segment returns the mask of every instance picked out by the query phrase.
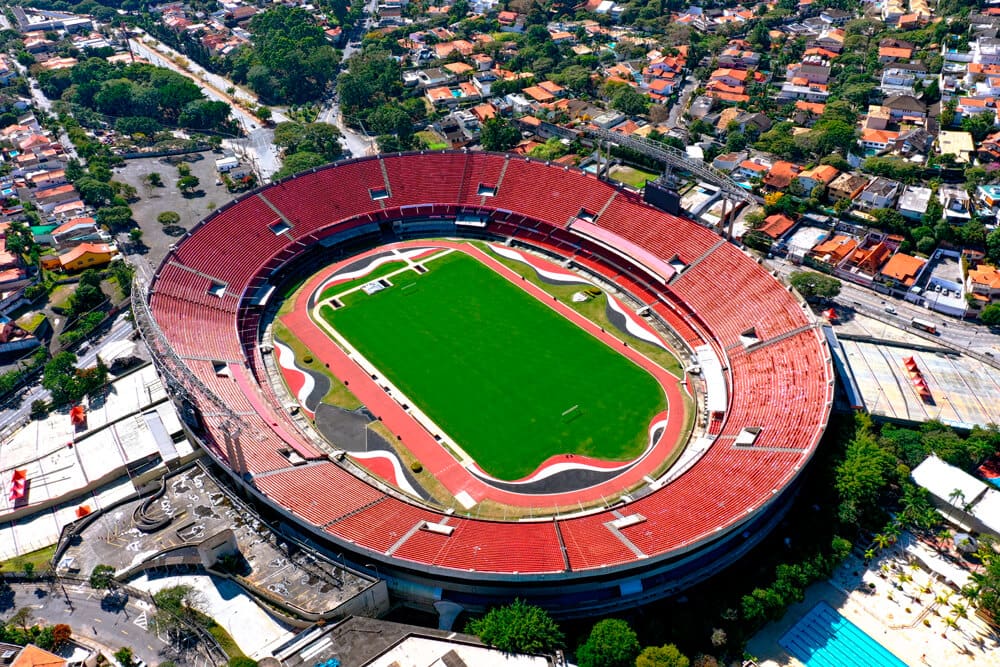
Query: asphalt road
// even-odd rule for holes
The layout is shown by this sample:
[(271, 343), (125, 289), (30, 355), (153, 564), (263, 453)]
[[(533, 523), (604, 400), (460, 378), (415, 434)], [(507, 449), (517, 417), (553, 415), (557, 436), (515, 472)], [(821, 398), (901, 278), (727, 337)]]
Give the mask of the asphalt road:
[[(65, 584), (41, 582), (37, 584), (19, 583), (10, 584), (14, 594), (13, 600), (4, 600), (0, 610), (0, 618), (7, 619), (19, 608), (28, 607), (32, 609), (34, 621), (50, 624), (65, 623), (72, 628), (73, 636), (84, 642), (111, 653), (125, 646), (130, 647), (136, 656), (153, 666), (170, 659), (177, 661), (172, 648), (153, 631), (151, 620), (153, 614), (152, 605), (140, 599), (130, 599), (122, 606), (106, 603), (103, 595), (82, 584)], [(198, 660), (199, 656), (189, 655), (185, 662), (189, 664), (204, 664), (204, 659)]]
[[(207, 71), (195, 62), (147, 34), (143, 34), (141, 39), (133, 38), (128, 40), (135, 54), (155, 65), (170, 69), (194, 81), (210, 99), (230, 103), (233, 115), (246, 133), (246, 138), (232, 141), (233, 145), (245, 152), (247, 157), (256, 167), (261, 177), (265, 181), (280, 168), (281, 161), (273, 144), (273, 130), (260, 125), (261, 121), (243, 107), (257, 104), (257, 98), (250, 92), (224, 77)], [(272, 118), (275, 123), (289, 120), (279, 110), (272, 110)], [(187, 69), (180, 67), (172, 58), (184, 58), (188, 64)], [(230, 88), (235, 90), (232, 96), (224, 92)], [(145, 40), (153, 40), (154, 46), (147, 46)]]
[[(342, 136), (341, 142), (350, 157), (361, 157), (375, 154), (377, 150), (375, 139), (364, 134), (356, 131), (346, 125), (335, 97), (330, 97), (325, 102), (318, 116), (319, 121), (335, 125), (340, 131)], [(363, 15), (348, 36), (348, 43), (344, 46), (342, 58), (344, 62), (361, 49), (359, 46), (352, 46), (359, 43), (367, 29), (371, 26), (371, 18), (377, 10), (378, 0), (370, 0), (365, 6)]]
[[(881, 294), (846, 281), (842, 281), (841, 293), (834, 301), (842, 306), (854, 308), (860, 312), (912, 333), (911, 320), (916, 317), (935, 323), (938, 334), (934, 336), (935, 340), (961, 350), (969, 350), (983, 354), (992, 354), (1000, 363), (1000, 337), (982, 325), (953, 318), (896, 298)], [(769, 268), (775, 269), (786, 278), (792, 272), (803, 268), (778, 258), (765, 260)]]
[[(48, 400), (52, 394), (38, 383), (22, 391), (19, 399), (15, 398), (8, 401), (0, 408), (0, 434), (5, 433), (8, 428), (13, 428), (28, 421), (32, 402), (36, 400)], [(94, 363), (100, 347), (109, 342), (122, 340), (131, 335), (134, 330), (133, 324), (126, 319), (125, 313), (121, 313), (107, 332), (91, 340), (89, 347), (85, 352), (78, 352), (78, 367), (85, 367)]]

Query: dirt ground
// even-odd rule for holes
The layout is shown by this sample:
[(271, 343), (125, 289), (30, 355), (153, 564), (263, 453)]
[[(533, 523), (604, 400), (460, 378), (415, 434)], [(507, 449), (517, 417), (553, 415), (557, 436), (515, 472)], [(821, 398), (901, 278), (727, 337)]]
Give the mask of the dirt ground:
[[(188, 229), (233, 198), (223, 185), (216, 185), (218, 175), (215, 169), (215, 160), (222, 155), (207, 150), (206, 152), (163, 158), (147, 158), (130, 160), (122, 167), (115, 169), (115, 179), (126, 182), (136, 188), (140, 200), (131, 204), (135, 219), (143, 231), (143, 242), (148, 248), (146, 258), (153, 267), (157, 266), (168, 251), (170, 246)], [(200, 180), (199, 191), (190, 197), (182, 195), (176, 185), (179, 175), (175, 164), (181, 160), (189, 166), (192, 174)], [(157, 220), (157, 216), (163, 211), (174, 211), (180, 215), (180, 223), (175, 227), (165, 229)], [(164, 184), (160, 187), (150, 187), (146, 181), (147, 174), (158, 172)]]

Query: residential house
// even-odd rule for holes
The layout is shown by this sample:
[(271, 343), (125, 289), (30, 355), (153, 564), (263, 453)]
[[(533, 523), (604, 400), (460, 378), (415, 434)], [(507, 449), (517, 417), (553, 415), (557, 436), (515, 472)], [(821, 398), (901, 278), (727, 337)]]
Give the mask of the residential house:
[(785, 161), (777, 161), (772, 166), (762, 181), (767, 188), (774, 191), (782, 191), (788, 188), (792, 181), (802, 169), (799, 165)]
[(902, 183), (883, 177), (875, 177), (853, 201), (860, 208), (867, 210), (892, 208), (902, 188)]
[(947, 222), (954, 224), (963, 224), (969, 221), (972, 215), (972, 206), (971, 197), (965, 189), (951, 185), (940, 185), (938, 192), (938, 198), (944, 209), (944, 217)]
[(854, 252), (858, 245), (857, 239), (844, 235), (836, 235), (831, 238), (822, 241), (813, 247), (809, 252), (807, 256), (817, 263), (826, 265), (832, 268), (838, 266), (849, 256)]
[(956, 112), (957, 117), (962, 118), (974, 116), (983, 113), (990, 112), (996, 114), (997, 110), (997, 98), (991, 97), (980, 98), (976, 97), (960, 96), (957, 101)]
[(18, 72), (11, 64), (8, 56), (4, 54), (0, 54), (0, 85), (7, 86), (15, 79), (18, 77)]
[(58, 226), (50, 232), (54, 245), (58, 248), (65, 248), (77, 245), (81, 243), (107, 240), (106, 235), (101, 232), (93, 217), (79, 217), (70, 220)]
[(799, 63), (791, 63), (786, 69), (786, 79), (791, 81), (798, 85), (826, 84), (829, 80), (831, 68), (827, 66), (805, 64)]
[(59, 256), (58, 261), (62, 269), (66, 271), (75, 271), (107, 265), (118, 253), (117, 248), (113, 245), (105, 243), (82, 243), (66, 253)]
[(869, 105), (867, 114), (865, 115), (863, 123), (863, 129), (883, 130), (887, 129), (891, 119), (891, 112), (888, 108), (878, 105)]
[(776, 214), (766, 217), (764, 222), (756, 231), (774, 240), (777, 240), (785, 235), (796, 225), (796, 221), (792, 218), (783, 214)]
[(868, 184), (869, 180), (867, 177), (849, 172), (844, 172), (834, 179), (829, 186), (827, 192), (829, 198), (833, 201), (839, 201), (845, 199), (852, 200), (860, 194)]
[(800, 172), (797, 177), (805, 193), (810, 193), (817, 187), (821, 187), (825, 193), (827, 188), (839, 174), (839, 170), (830, 165), (820, 165)]
[(914, 119), (921, 120), (927, 117), (927, 105), (923, 102), (911, 95), (897, 94), (889, 97), (884, 100), (882, 106), (889, 109), (891, 117), (897, 121), (905, 119)]
[(742, 112), (733, 119), (740, 131), (745, 133), (748, 129), (754, 132), (758, 135), (771, 129), (773, 124), (770, 118), (765, 114), (758, 112)]
[(897, 252), (886, 263), (877, 275), (876, 279), (892, 287), (908, 289), (913, 286), (920, 272), (926, 263), (924, 259)]
[(899, 136), (898, 132), (886, 130), (870, 129), (867, 128), (862, 130), (861, 136), (859, 139), (859, 144), (868, 151), (877, 152), (882, 152), (895, 143)]
[(955, 131), (947, 131), (943, 130), (938, 133), (937, 140), (938, 151), (941, 155), (950, 154), (954, 156), (957, 162), (969, 164), (975, 152), (975, 146), (972, 136), (969, 132)]
[[(913, 46), (904, 47), (894, 46), (879, 46), (878, 54), (880, 63), (885, 64), (900, 61), (909, 61), (913, 56)], [(897, 42), (900, 40), (883, 40)]]
[(914, 96), (915, 92), (916, 76), (908, 70), (896, 68), (886, 68), (882, 74), (880, 82), (880, 89), (884, 95), (904, 94)]
[(933, 191), (929, 188), (918, 186), (910, 185), (906, 186), (899, 199), (897, 206), (897, 210), (905, 217), (912, 220), (920, 220), (926, 212)]
[(772, 165), (762, 163), (755, 160), (745, 160), (740, 163), (739, 168), (735, 175), (747, 179), (757, 178), (762, 179), (766, 176)]
[(717, 169), (728, 172), (734, 171), (747, 156), (745, 152), (736, 152), (732, 153), (720, 154), (713, 160), (712, 165)]
[(966, 292), (982, 298), (979, 300), (991, 302), (1000, 298), (1000, 270), (993, 266), (988, 264), (982, 263), (975, 267), (968, 270), (968, 275), (966, 281)]
[(35, 194), (35, 202), (38, 207), (46, 213), (52, 212), (57, 205), (71, 202), (79, 198), (79, 195), (72, 184), (66, 184), (41, 191)]
[(870, 235), (862, 244), (857, 247), (848, 260), (847, 266), (854, 273), (861, 273), (870, 276), (874, 276), (889, 258), (894, 248), (885, 242), (883, 235)]

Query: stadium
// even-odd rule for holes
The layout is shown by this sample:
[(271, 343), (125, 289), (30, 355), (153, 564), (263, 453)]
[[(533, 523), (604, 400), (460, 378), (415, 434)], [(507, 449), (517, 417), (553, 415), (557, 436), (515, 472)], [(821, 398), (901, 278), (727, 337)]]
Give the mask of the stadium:
[[(340, 162), (263, 187), (216, 211), (176, 242), (149, 286), (133, 292), (136, 319), (192, 437), (252, 497), (281, 520), (284, 529), (386, 580), (398, 600), (427, 607), (446, 601), (474, 611), (518, 595), (565, 617), (612, 611), (678, 592), (740, 558), (779, 522), (825, 429), (833, 398), (833, 370), (826, 344), (804, 303), (749, 256), (706, 227), (648, 206), (638, 195), (577, 169), (507, 154), (450, 151), (380, 156)], [(353, 396), (361, 407), (331, 408), (318, 400), (338, 389)]]

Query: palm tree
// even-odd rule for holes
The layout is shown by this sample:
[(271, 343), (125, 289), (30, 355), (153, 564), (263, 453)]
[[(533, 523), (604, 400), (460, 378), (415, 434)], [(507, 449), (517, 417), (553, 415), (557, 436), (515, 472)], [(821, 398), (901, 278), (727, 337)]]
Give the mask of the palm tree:
[(874, 548), (868, 548), (864, 553), (864, 560), (866, 564), (873, 560), (875, 556), (876, 552)]
[(944, 617), (943, 621), (946, 627), (945, 631), (941, 634), (942, 638), (947, 636), (947, 630), (953, 628), (957, 626), (957, 622), (954, 618), (950, 617)]
[(889, 546), (892, 543), (890, 538), (884, 534), (880, 533), (875, 535), (873, 539), (875, 545), (878, 550), (882, 550)]
[(967, 607), (960, 602), (956, 602), (951, 605), (951, 612), (957, 621), (958, 618), (967, 618)]
[[(948, 497), (953, 510), (959, 505), (959, 500), (964, 501), (964, 493), (961, 489), (955, 488)], [(955, 523), (954, 516), (953, 514), (950, 518), (953, 524)]]

